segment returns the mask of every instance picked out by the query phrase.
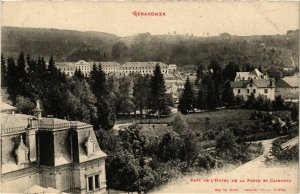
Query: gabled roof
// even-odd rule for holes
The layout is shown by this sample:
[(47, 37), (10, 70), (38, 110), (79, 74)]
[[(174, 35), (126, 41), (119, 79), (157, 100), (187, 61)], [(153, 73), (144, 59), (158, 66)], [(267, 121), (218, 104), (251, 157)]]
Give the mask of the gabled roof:
[(251, 80), (235, 81), (231, 81), (230, 83), (232, 88), (246, 88), (248, 84), (252, 83), (259, 88), (268, 88), (272, 87), (271, 88), (275, 87), (274, 80), (272, 79), (254, 79), (256, 80)]
[(246, 80), (242, 80), (244, 81), (231, 81), (230, 83), (232, 88), (241, 88), (246, 87), (246, 84), (250, 81)]
[(292, 88), (289, 84), (282, 79), (281, 79), (277, 81), (276, 84), (276, 88)]
[(273, 79), (255, 79), (254, 81), (253, 79), (253, 85), (254, 83), (257, 87), (261, 88), (264, 88), (275, 87), (274, 81), (275, 82)]
[(282, 78), (282, 80), (292, 87), (295, 88), (299, 87), (299, 77), (292, 76), (289, 76)]

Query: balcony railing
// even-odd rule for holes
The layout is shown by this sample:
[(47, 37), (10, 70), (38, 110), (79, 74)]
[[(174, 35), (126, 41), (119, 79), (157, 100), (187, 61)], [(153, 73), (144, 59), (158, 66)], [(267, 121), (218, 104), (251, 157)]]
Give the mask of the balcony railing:
[[(74, 128), (86, 126), (90, 126), (90, 124), (73, 121), (71, 121), (67, 123), (55, 124), (38, 124), (32, 125), (29, 127), (45, 130), (52, 130), (59, 129), (70, 128)], [(9, 134), (16, 133), (25, 132), (26, 130), (29, 126), (18, 126), (20, 127), (6, 128), (2, 128), (2, 135), (5, 134)]]

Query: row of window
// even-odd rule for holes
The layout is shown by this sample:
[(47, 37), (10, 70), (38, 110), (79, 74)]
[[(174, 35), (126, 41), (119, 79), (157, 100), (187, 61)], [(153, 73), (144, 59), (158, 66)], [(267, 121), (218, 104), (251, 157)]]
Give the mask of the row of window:
[[(268, 93), (268, 89), (264, 89), (264, 93)], [(253, 93), (255, 94), (256, 93), (256, 89), (253, 89)], [(247, 89), (247, 93), (250, 93), (250, 89)], [(242, 90), (238, 89), (238, 93), (241, 93), (241, 91)], [(251, 85), (250, 87), (252, 87)]]

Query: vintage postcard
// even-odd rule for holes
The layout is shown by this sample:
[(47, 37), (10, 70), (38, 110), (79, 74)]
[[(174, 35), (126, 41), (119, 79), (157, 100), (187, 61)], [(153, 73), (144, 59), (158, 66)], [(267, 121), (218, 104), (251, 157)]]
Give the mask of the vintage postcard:
[(134, 193), (299, 193), (299, 9), (299, 2), (254, 1), (240, 2), (215, 2), (211, 1), (195, 2), (144, 2), (52, 1), (3, 1), (1, 5), (1, 133), (0, 193), (24, 193), (28, 194), (57, 193), (107, 193), (111, 194)]

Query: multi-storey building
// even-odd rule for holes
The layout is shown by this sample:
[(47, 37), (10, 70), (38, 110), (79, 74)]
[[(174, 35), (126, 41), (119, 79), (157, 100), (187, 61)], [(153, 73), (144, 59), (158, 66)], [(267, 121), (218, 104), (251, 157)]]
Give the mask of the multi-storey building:
[(253, 93), (254, 97), (256, 97), (261, 96), (268, 99), (273, 100), (275, 99), (275, 80), (271, 79), (262, 79), (260, 80), (256, 79), (254, 80), (247, 80), (235, 82), (231, 82), (231, 87), (233, 88), (233, 92), (235, 96), (239, 96), (243, 97), (243, 99), (247, 100), (248, 96), (252, 95)]
[(95, 135), (93, 128), (90, 124), (74, 121), (70, 121), (54, 118), (46, 118), (41, 116), (41, 110), (38, 102), (35, 110), (34, 116), (15, 113), (15, 108), (7, 105), (1, 101), (1, 107), (6, 107), (3, 112), (1, 108), (1, 167), (1, 192), (8, 193), (23, 193), (28, 190), (44, 188), (48, 190), (59, 190), (60, 192), (81, 193), (106, 193), (105, 161), (106, 155), (100, 148)]
[(133, 73), (139, 73), (143, 75), (147, 75), (146, 74), (152, 75), (155, 69), (155, 66), (158, 65), (160, 66), (162, 74), (168, 74), (168, 65), (165, 64), (161, 62), (126, 62), (121, 66), (122, 70), (122, 73), (126, 75)]
[(64, 72), (66, 76), (70, 77), (74, 75), (76, 69), (81, 71), (84, 75), (85, 76), (89, 76), (90, 73), (92, 69), (93, 64), (96, 64), (97, 67), (100, 63), (103, 70), (106, 74), (127, 75), (131, 74), (132, 73), (139, 73), (143, 75), (150, 74), (148, 75), (153, 74), (154, 69), (157, 64), (159, 65), (163, 74), (168, 74), (170, 68), (173, 72), (174, 69), (176, 69), (176, 64), (174, 67), (174, 64), (169, 66), (161, 62), (127, 62), (122, 65), (116, 62), (87, 62), (83, 60), (81, 60), (75, 63), (73, 62), (57, 62), (56, 65), (58, 69), (62, 72)]
[(232, 89), (235, 96), (240, 96), (247, 100), (248, 96), (252, 95), (253, 93), (254, 97), (256, 97), (261, 96), (271, 100), (274, 100), (275, 96), (275, 80), (273, 79), (269, 79), (267, 75), (262, 74), (258, 69), (256, 69), (250, 72), (237, 72), (236, 74), (235, 81), (232, 81), (231, 84)]

